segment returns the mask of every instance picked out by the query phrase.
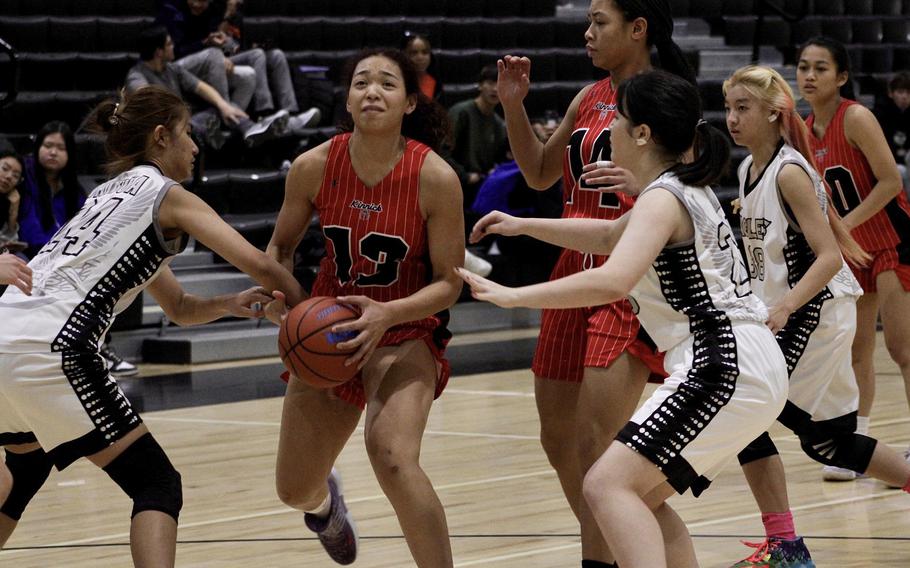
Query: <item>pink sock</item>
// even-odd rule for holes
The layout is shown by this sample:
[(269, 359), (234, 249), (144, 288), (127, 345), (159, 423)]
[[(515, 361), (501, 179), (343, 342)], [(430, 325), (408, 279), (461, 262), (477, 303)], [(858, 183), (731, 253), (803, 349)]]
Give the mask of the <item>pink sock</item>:
[(774, 537), (786, 540), (792, 540), (797, 539), (792, 514), (789, 510), (782, 513), (762, 513), (762, 520), (768, 538)]

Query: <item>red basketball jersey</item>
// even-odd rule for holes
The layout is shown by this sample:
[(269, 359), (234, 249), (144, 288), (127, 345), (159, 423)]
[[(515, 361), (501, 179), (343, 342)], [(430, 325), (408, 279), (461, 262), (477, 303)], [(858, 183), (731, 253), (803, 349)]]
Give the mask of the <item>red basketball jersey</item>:
[(563, 217), (578, 218), (616, 219), (631, 208), (634, 202), (632, 198), (623, 194), (601, 193), (597, 190), (600, 186), (593, 186), (580, 180), (584, 165), (601, 160), (611, 160), (610, 133), (609, 128), (616, 113), (616, 92), (608, 77), (594, 84), (581, 101), (575, 118), (574, 127), (564, 162), (564, 196), (565, 202)]
[[(313, 289), (313, 295), (364, 295), (381, 303), (409, 296), (428, 284), (433, 276), (430, 264), (426, 223), (421, 214), (419, 203), (419, 179), (421, 168), (430, 148), (419, 142), (408, 139), (402, 157), (392, 170), (375, 187), (368, 187), (357, 177), (348, 152), (350, 133), (345, 133), (332, 138), (321, 186), (314, 204), (319, 216), (325, 238), (326, 250)], [(434, 316), (418, 322), (409, 322), (406, 326), (430, 329), (439, 325), (440, 318)]]
[[(877, 182), (871, 167), (862, 152), (850, 145), (844, 133), (844, 119), (847, 109), (858, 102), (843, 99), (823, 137), (819, 140), (812, 131), (815, 118), (813, 113), (806, 121), (810, 131), (809, 138), (819, 170), (827, 184), (833, 203), (842, 217), (861, 203), (870, 193)], [(901, 242), (910, 243), (910, 205), (903, 191), (882, 209), (861, 225), (852, 230), (852, 235), (865, 250), (871, 252), (893, 249)]]

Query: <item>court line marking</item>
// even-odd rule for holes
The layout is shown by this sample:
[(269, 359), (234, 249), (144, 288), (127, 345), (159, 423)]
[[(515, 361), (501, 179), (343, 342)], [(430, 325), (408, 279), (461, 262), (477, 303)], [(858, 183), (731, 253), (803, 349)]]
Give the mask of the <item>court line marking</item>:
[[(300, 514), (298, 510), (287, 507), (276, 509), (243, 515), (218, 518), (179, 524), (180, 530), (255, 519), (286, 514)], [(551, 469), (532, 472), (439, 485), (434, 486), (437, 491), (448, 490), (500, 482), (543, 476), (552, 476), (556, 473)], [(41, 546), (47, 548), (79, 545), (129, 537), (129, 532), (123, 532), (49, 544)], [(344, 498), (347, 503), (356, 503), (386, 499), (383, 493), (357, 498)], [(14, 550), (0, 551), (0, 558), (27, 551), (24, 548)]]
[[(453, 564), (456, 568), (486, 564), (547, 553), (580, 548), (581, 543), (573, 543), (565, 545), (552, 546), (492, 557), (482, 558)], [(803, 511), (824, 508), (842, 504), (864, 501), (903, 494), (894, 490), (880, 492), (869, 495), (833, 500), (794, 507), (791, 507), (791, 511)], [(690, 530), (709, 526), (725, 524), (731, 522), (756, 518), (760, 518), (760, 513), (746, 514), (686, 524), (686, 528)]]
[[(148, 422), (154, 421), (167, 422), (226, 425), (249, 426), (261, 426), (280, 427), (280, 422), (243, 421), (231, 420), (205, 419), (182, 418), (172, 417), (159, 417), (152, 416), (143, 419)], [(428, 429), (424, 433), (428, 435), (456, 437), (467, 437), (501, 439), (526, 440), (539, 440), (539, 436), (507, 434), (443, 431)], [(355, 430), (361, 432), (364, 428), (360, 426)]]
[[(571, 549), (580, 548), (579, 542), (562, 545), (540, 548), (504, 555), (482, 558), (456, 563), (454, 567), (476, 566), (506, 560)], [(12, 550), (0, 551), (0, 557), (11, 556), (25, 552), (31, 552), (38, 550), (67, 547), (129, 537), (129, 532), (55, 543), (28, 548), (19, 548)], [(181, 523), (180, 529), (195, 528), (298, 512), (294, 509), (283, 508), (245, 515), (226, 517), (188, 523)], [(866, 501), (886, 497), (903, 496), (902, 492), (890, 490), (867, 495), (826, 501), (793, 507), (791, 511), (804, 511), (824, 508), (844, 504)], [(556, 475), (552, 469), (520, 474), (440, 485), (435, 488), (440, 491), (532, 477)], [(760, 517), (759, 513), (743, 514), (687, 524), (687, 528), (693, 529)], [(385, 498), (384, 494), (348, 499), (349, 504), (376, 500)]]

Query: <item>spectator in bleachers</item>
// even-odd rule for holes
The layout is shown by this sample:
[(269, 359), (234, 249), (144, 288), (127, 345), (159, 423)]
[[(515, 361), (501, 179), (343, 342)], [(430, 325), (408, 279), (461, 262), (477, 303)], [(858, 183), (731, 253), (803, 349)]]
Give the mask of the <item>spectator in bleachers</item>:
[(507, 136), (505, 122), (495, 111), (500, 103), (497, 88), (497, 70), (494, 64), (482, 68), (479, 76), (477, 97), (457, 103), (450, 108), (449, 115), (453, 123), (451, 149), (451, 162), (462, 183), (465, 204), (471, 204), (476, 196), (480, 184), (496, 165), (504, 160), (507, 147)]
[(885, 136), (902, 176), (904, 189), (910, 197), (910, 175), (907, 170), (910, 166), (910, 72), (904, 71), (896, 74), (891, 80), (888, 87), (888, 97), (879, 101), (873, 111), (881, 126)]
[[(511, 158), (495, 167), (481, 184), (470, 211), (478, 217), (496, 210), (518, 217), (549, 218), (560, 218), (562, 211), (562, 183), (560, 179), (547, 190), (539, 191), (530, 188), (515, 161)], [(561, 251), (559, 247), (523, 234), (504, 239), (491, 236), (493, 240), (488, 257), (499, 253), (498, 272), (492, 276), (503, 285), (518, 286), (546, 281)], [(533, 120), (531, 125), (539, 140), (544, 143), (552, 136), (559, 122), (556, 113), (551, 113), (542, 120)]]
[(420, 91), (429, 98), (437, 100), (441, 97), (443, 88), (442, 83), (436, 76), (435, 63), (432, 53), (432, 47), (427, 35), (415, 32), (405, 31), (401, 47), (417, 71)]
[(0, 248), (12, 252), (18, 252), (19, 244), (19, 224), (18, 219), (19, 213), (20, 197), (18, 186), (22, 178), (23, 166), (22, 160), (11, 146), (1, 146), (0, 151)]
[(126, 79), (126, 91), (131, 92), (148, 85), (161, 85), (190, 103), (194, 110), (191, 119), (192, 128), (213, 148), (218, 149), (223, 145), (225, 137), (221, 129), (222, 125), (241, 133), (247, 146), (253, 147), (284, 132), (282, 117), (275, 114), (258, 122), (253, 122), (239, 106), (229, 101), (226, 81), (213, 85), (199, 78), (183, 67), (174, 63), (174, 43), (163, 26), (154, 26), (143, 31), (139, 37), (139, 49), (140, 61), (129, 70)]
[(228, 75), (233, 65), (250, 66), (255, 70), (255, 90), (250, 111), (254, 116), (288, 115), (287, 127), (291, 134), (299, 136), (304, 134), (303, 129), (318, 123), (322, 114), (316, 106), (300, 113), (285, 53), (279, 49), (264, 50), (257, 48), (241, 51), (239, 43), (232, 35), (224, 32), (225, 17), (229, 16), (229, 25), (239, 17), (235, 4), (228, 13), (223, 3), (216, 3), (209, 0), (161, 0), (157, 21), (166, 27), (175, 44), (175, 54), (178, 59), (177, 63), (192, 71), (207, 58), (206, 48), (216, 48), (222, 52)]
[(71, 128), (65, 122), (53, 121), (44, 125), (36, 135), (32, 154), (24, 159), (24, 185), (19, 218), (19, 237), (28, 244), (26, 254), (31, 258), (47, 243), (60, 227), (73, 217), (85, 201), (85, 194), (76, 177), (75, 144)]

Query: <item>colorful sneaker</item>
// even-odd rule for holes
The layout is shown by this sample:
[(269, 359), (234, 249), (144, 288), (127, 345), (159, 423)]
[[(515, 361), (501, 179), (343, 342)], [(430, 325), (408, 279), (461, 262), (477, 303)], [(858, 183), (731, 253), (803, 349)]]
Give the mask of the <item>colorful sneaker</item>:
[(777, 538), (770, 538), (761, 543), (751, 543), (743, 541), (744, 545), (757, 549), (752, 555), (735, 564), (731, 568), (757, 567), (762, 568), (815, 568), (815, 565), (801, 537), (790, 541)]
[(335, 562), (344, 565), (352, 564), (356, 560), (358, 545), (358, 537), (356, 528), (351, 515), (344, 502), (342, 485), (340, 476), (334, 467), (328, 479), (331, 501), (331, 507), (329, 515), (325, 518), (321, 518), (309, 513), (305, 513), (305, 523), (312, 531), (316, 532), (321, 543), (328, 554)]

